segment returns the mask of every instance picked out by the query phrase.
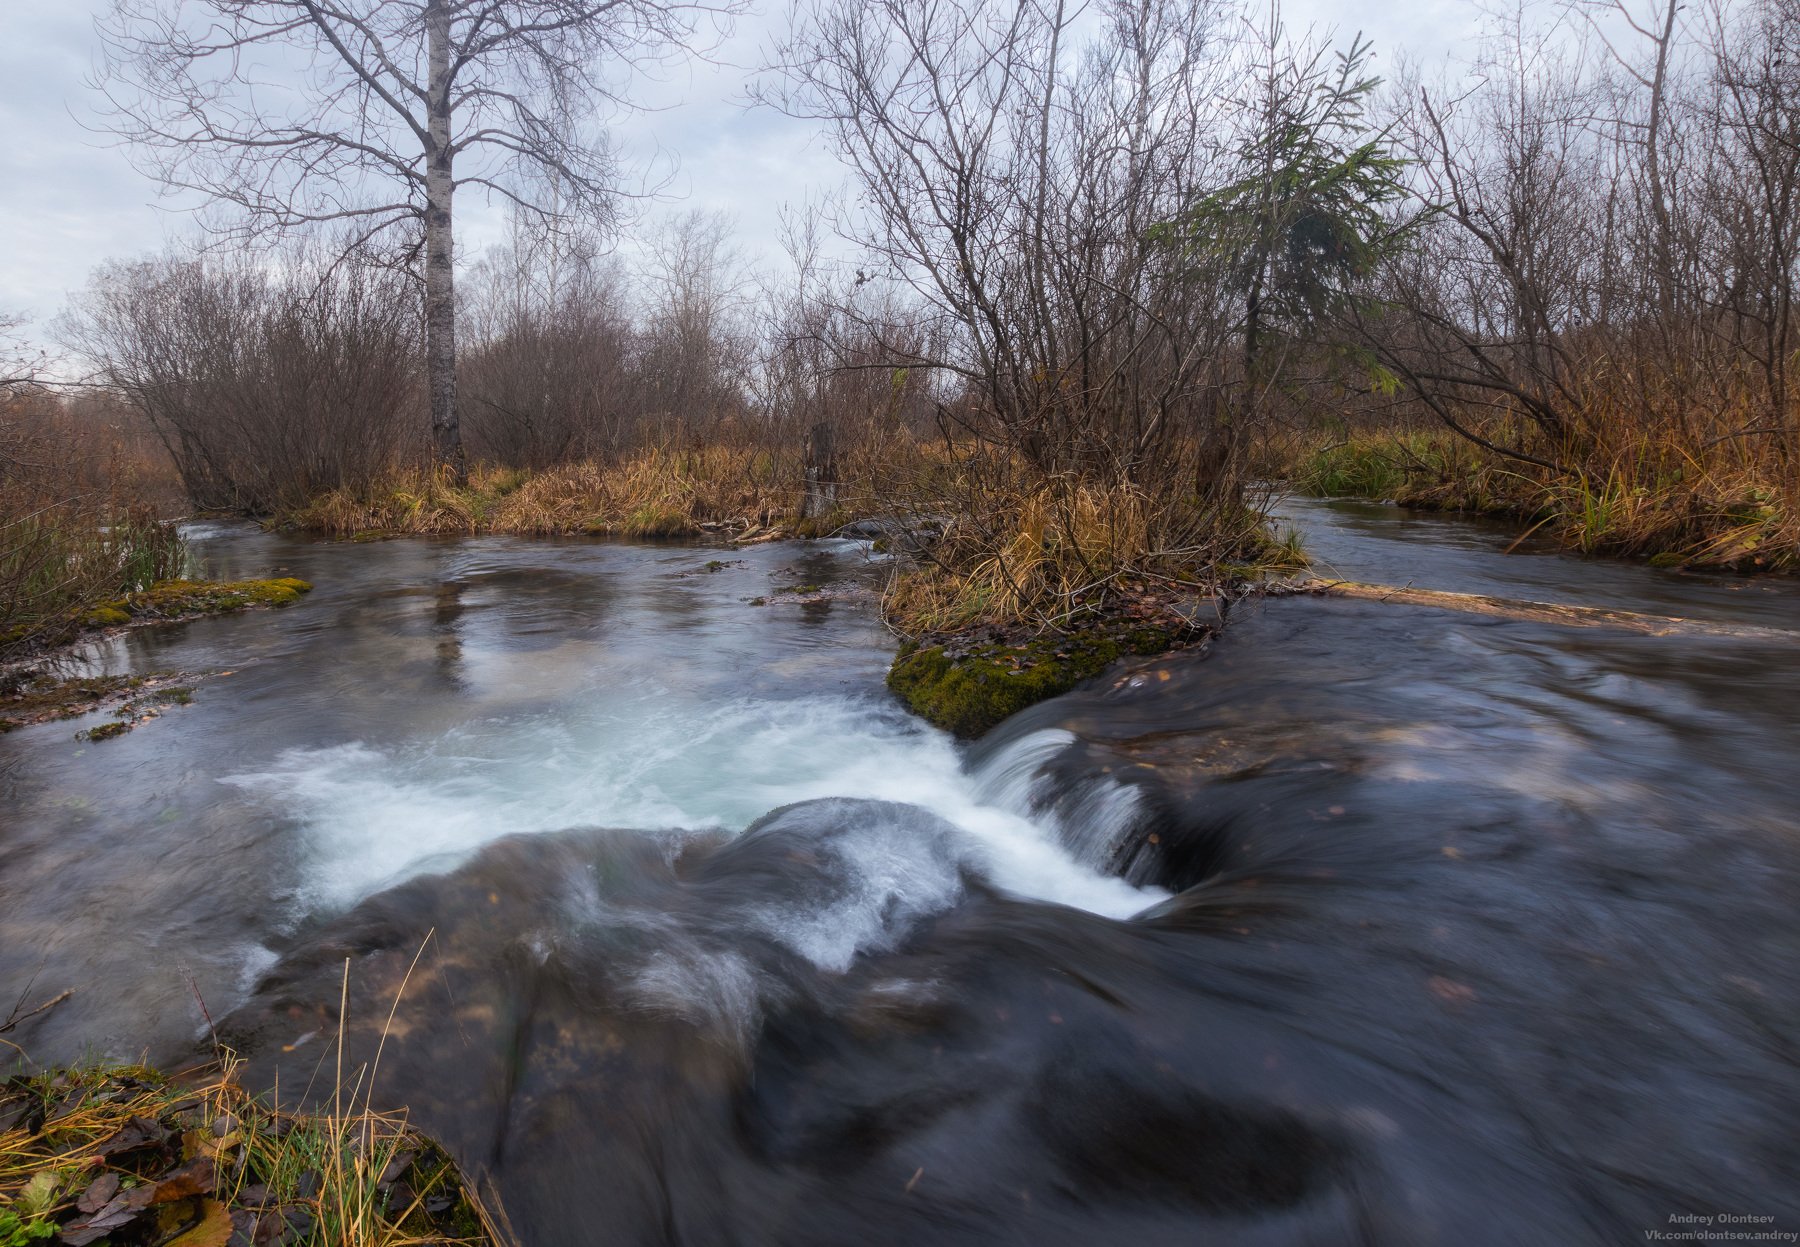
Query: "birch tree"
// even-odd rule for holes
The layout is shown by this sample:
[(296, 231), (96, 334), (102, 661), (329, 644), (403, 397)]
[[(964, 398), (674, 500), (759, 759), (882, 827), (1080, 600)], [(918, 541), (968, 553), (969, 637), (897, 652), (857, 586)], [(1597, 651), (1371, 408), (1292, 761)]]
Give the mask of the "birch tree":
[(426, 370), (434, 454), (460, 481), (466, 468), (456, 402), (455, 200), (459, 189), (475, 188), (546, 218), (558, 212), (608, 219), (619, 201), (619, 164), (600, 122), (628, 105), (622, 70), (688, 46), (703, 19), (733, 13), (739, 0), (115, 0), (96, 24), (105, 50), (98, 83), (111, 103), (110, 127), (128, 142), (139, 165), (171, 189), (194, 191), (227, 208), (225, 230), (249, 235), (352, 221), (357, 245), (394, 230), (423, 261)]

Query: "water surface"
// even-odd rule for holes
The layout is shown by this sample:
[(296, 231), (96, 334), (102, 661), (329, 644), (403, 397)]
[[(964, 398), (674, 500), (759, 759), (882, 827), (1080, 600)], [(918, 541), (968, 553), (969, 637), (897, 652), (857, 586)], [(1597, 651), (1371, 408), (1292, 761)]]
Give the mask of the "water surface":
[[(199, 553), (219, 575), (296, 574), (319, 588), (291, 610), (133, 633), (103, 661), (138, 670), (213, 671), (190, 706), (98, 747), (51, 723), (0, 738), (0, 990), (77, 993), (14, 1036), (41, 1059), (190, 1051), (205, 1029), (199, 998), (262, 1079), (303, 1087), (343, 1030), (353, 1063), (384, 1047), (375, 1102), (407, 1104), (488, 1187), (528, 1243), (1639, 1243), (1683, 1214), (1767, 1216), (1800, 1233), (1800, 829), (1792, 793), (1800, 747), (1800, 660), (1776, 637), (1650, 637), (1364, 602), (1288, 599), (1242, 608), (1206, 650), (1139, 662), (1013, 719), (967, 751), (898, 710), (880, 686), (893, 643), (855, 592), (887, 574), (855, 543), (706, 548), (497, 540), (311, 544), (225, 526), (199, 534)], [(1313, 550), (1347, 577), (1793, 629), (1800, 607), (1792, 584), (1706, 579), (1505, 549), (1512, 535), (1488, 527), (1336, 504), (1289, 503)], [(793, 582), (836, 586), (828, 601), (749, 605)]]

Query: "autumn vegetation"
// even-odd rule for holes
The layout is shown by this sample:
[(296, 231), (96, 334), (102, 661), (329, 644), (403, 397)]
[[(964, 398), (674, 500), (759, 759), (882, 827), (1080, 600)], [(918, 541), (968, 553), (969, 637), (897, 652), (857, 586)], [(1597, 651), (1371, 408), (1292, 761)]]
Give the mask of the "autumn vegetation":
[(71, 622), (95, 606), (181, 573), (184, 557), (181, 538), (164, 520), (174, 501), (163, 487), (166, 472), (160, 450), (130, 413), (109, 401), (68, 403), (27, 383), (0, 388), (0, 658), (65, 639)]
[(304, 1111), (279, 1108), (239, 1086), (236, 1063), (228, 1057), (175, 1078), (141, 1067), (103, 1065), (12, 1077), (0, 1085), (0, 1243), (15, 1247), (44, 1243), (223, 1247), (231, 1241), (282, 1243), (302, 1247), (402, 1247), (407, 1244), (482, 1244), (507, 1242), (453, 1164), (437, 1147), (410, 1129), (403, 1114), (377, 1113), (351, 1096)]
[[(794, 210), (782, 264), (749, 263), (722, 217), (690, 212), (633, 228), (629, 262), (616, 246), (626, 225), (577, 196), (552, 213), (537, 196), (514, 211), (509, 238), (460, 266), (453, 384), (434, 376), (422, 254), (402, 212), (379, 231), (303, 219), (257, 247), (190, 247), (102, 265), (56, 331), (89, 386), (57, 393), (37, 372), (11, 379), (0, 421), (2, 627), (24, 638), (75, 606), (175, 574), (178, 544), (154, 519), (188, 508), (256, 517), (343, 539), (409, 532), (731, 538), (825, 535), (873, 518), (912, 559), (887, 600), (890, 619), (915, 640), (983, 626), (1067, 634), (1150, 600), (1210, 594), (1246, 566), (1275, 559), (1261, 507), (1272, 486), (1509, 514), (1571, 548), (1681, 565), (1793, 571), (1800, 553), (1800, 406), (1794, 300), (1800, 257), (1800, 76), (1794, 0), (1682, 6), (1582, 3), (1490, 20), (1473, 78), (1409, 66), (1383, 80), (1360, 38), (1330, 46), (1217, 0), (1160, 0), (1086, 16), (1054, 7), (818, 0), (798, 7), (760, 86), (762, 104), (815, 123), (844, 160), (856, 204)], [(449, 392), (459, 450), (444, 453)]]
[(1520, 20), (1495, 27), (1483, 49), (1479, 81), (1458, 92), (1411, 75), (1395, 85), (1386, 135), (1401, 159), (1418, 226), (1350, 317), (1351, 340), (1372, 364), (1373, 391), (1296, 421), (1306, 435), (1290, 462), (1309, 489), (1513, 514), (1575, 550), (1648, 556), (1662, 564), (1793, 570), (1800, 567), (1800, 339), (1794, 300), (1800, 275), (1800, 8), (1791, 2), (1629, 5), (1609, 2), (1568, 5), (1542, 26)]

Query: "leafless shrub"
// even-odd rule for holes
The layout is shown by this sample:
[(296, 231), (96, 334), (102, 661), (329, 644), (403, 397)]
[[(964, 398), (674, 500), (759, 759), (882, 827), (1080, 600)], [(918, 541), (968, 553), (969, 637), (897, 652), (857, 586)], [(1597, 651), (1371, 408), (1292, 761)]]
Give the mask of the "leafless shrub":
[(204, 257), (175, 252), (150, 260), (103, 265), (64, 321), (65, 337), (92, 361), (98, 378), (144, 416), (168, 450), (190, 497), (200, 507), (262, 514), (300, 505), (317, 493), (368, 480), (417, 451), (423, 432), (405, 416), (419, 391), (418, 341), (421, 328), (416, 286), (405, 272), (362, 254), (346, 260), (330, 245), (295, 244), (272, 257)]

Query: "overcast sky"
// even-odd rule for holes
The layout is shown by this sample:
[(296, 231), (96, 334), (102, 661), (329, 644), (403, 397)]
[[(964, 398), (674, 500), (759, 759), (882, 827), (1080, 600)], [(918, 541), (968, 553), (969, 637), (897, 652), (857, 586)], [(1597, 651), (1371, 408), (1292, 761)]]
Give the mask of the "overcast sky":
[[(183, 205), (158, 199), (156, 186), (134, 170), (125, 153), (85, 127), (95, 123), (91, 77), (95, 43), (91, 21), (107, 0), (0, 0), (0, 313), (22, 313), (40, 322), (54, 315), (100, 259), (140, 255), (192, 230)], [(640, 157), (659, 149), (680, 158), (670, 209), (723, 209), (734, 214), (746, 252), (774, 256), (779, 207), (833, 187), (839, 180), (835, 159), (806, 125), (740, 105), (745, 83), (771, 28), (785, 26), (785, 8), (775, 0), (763, 0), (762, 11), (743, 20), (711, 64), (698, 63), (642, 84), (641, 96), (660, 106), (629, 121), (624, 138)], [(1456, 54), (1474, 30), (1480, 0), (1286, 0), (1289, 26), (1365, 30), (1386, 60), (1402, 48), (1426, 60)], [(462, 255), (469, 258), (494, 237), (499, 215), (459, 196)]]

